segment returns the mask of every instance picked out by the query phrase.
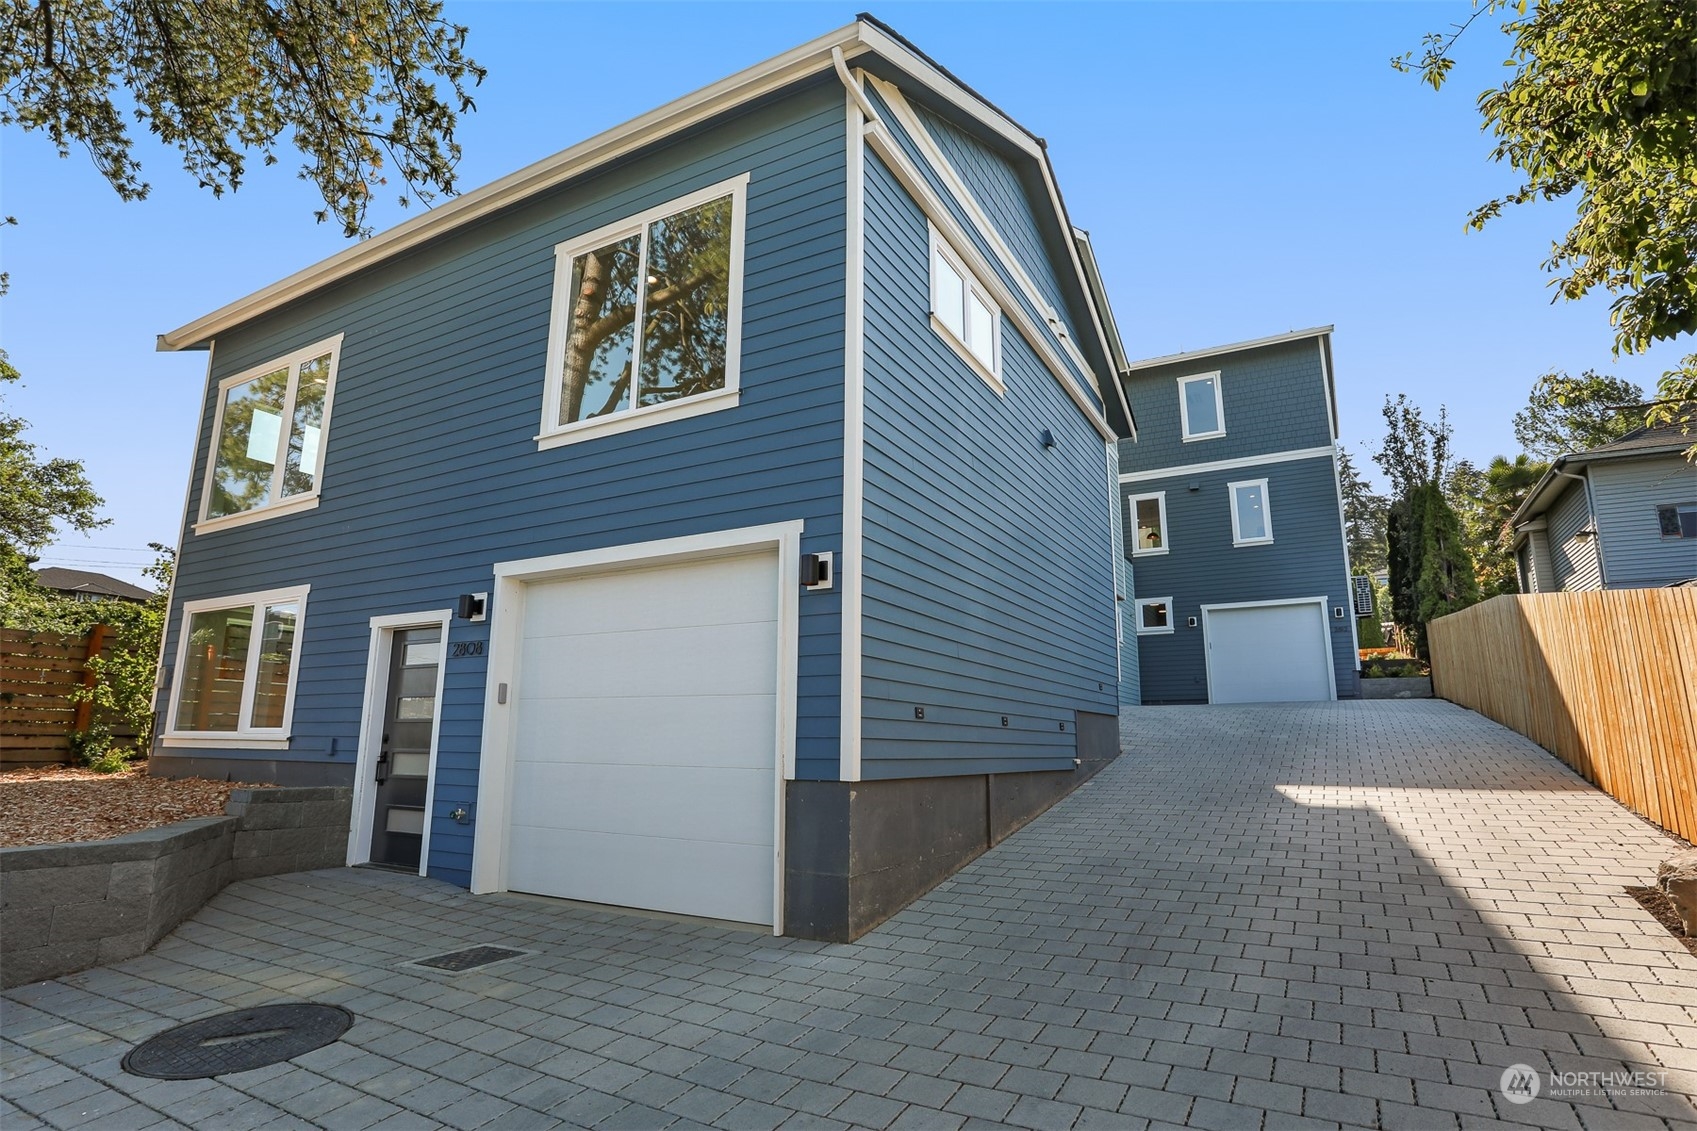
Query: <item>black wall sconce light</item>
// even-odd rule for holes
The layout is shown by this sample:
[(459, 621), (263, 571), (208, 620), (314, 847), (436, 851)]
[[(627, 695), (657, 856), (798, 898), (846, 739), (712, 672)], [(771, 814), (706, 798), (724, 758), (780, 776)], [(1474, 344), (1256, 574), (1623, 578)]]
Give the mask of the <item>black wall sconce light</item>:
[(479, 593), (461, 594), (458, 599), (456, 612), (459, 618), (471, 622), (478, 622), (486, 620), (488, 593)]
[(1056, 447), (1056, 442), (1055, 437), (1050, 429), (1046, 428), (1041, 430), (1039, 437), (1041, 446), (1046, 449)]

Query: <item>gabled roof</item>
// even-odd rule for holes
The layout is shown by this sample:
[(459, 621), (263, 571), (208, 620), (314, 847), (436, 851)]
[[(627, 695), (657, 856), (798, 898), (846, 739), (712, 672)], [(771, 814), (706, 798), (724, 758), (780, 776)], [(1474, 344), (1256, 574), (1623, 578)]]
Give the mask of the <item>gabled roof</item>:
[[(1071, 257), (1071, 280), (1091, 316), (1097, 347), (1109, 368), (1124, 351), (1110, 328), (1114, 322), (1078, 251), (1043, 142), (889, 28), (864, 13), (855, 22), (718, 81), (443, 204), (158, 337), (158, 348), (163, 351), (206, 348), (218, 335), (432, 241), (702, 123), (796, 83), (834, 70), (839, 63), (870, 56), (878, 59), (1008, 147), (1035, 163), (1046, 189), (1060, 241)], [(1098, 397), (1130, 419), (1122, 388), (1106, 374), (1095, 374)]]
[(1560, 455), (1529, 493), (1510, 521), (1512, 526), (1518, 528), (1545, 512), (1565, 491), (1568, 483), (1559, 481), (1594, 463), (1680, 454), (1697, 443), (1697, 435), (1678, 424), (1637, 428), (1616, 441), (1583, 451)]
[(44, 588), (60, 592), (143, 601), (155, 595), (143, 588), (102, 573), (59, 567), (45, 567), (35, 571), (37, 582)]
[(1191, 363), (1268, 346), (1317, 338), (1321, 353), (1322, 373), (1327, 399), (1331, 432), (1334, 440), (1341, 438), (1330, 338), (1336, 326), (1329, 324), (1192, 351), (1181, 352), (1126, 364), (1121, 371), (1128, 377), (1139, 371), (1182, 363)]

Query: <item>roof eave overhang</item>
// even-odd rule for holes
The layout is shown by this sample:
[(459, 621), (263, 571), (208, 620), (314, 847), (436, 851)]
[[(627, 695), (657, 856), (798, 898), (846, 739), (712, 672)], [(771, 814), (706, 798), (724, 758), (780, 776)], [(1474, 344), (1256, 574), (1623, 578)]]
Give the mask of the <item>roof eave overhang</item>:
[(1333, 325), (1325, 325), (1194, 351), (1182, 352), (1130, 363), (1127, 367), (1128, 371), (1136, 371), (1180, 363), (1196, 361), (1271, 345), (1331, 335), (1335, 328)]

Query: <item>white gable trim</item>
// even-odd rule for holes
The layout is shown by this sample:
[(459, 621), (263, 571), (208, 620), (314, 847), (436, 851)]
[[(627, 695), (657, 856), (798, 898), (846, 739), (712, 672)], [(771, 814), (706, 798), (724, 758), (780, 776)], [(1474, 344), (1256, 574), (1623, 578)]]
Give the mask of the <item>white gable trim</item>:
[(1120, 483), (1128, 483), (1178, 477), (1215, 471), (1254, 467), (1260, 465), (1332, 457), (1335, 453), (1334, 446), (1327, 446), (1270, 453), (1209, 462), (1170, 466), (1120, 474)]

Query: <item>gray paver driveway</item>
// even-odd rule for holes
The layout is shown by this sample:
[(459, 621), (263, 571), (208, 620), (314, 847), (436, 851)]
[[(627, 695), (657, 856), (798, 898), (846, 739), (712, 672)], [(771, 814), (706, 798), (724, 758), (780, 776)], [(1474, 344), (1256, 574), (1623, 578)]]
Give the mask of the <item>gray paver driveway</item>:
[[(1429, 702), (1137, 710), (1126, 719), (1129, 753), (1078, 793), (856, 945), (825, 945), (511, 896), (475, 898), (440, 883), (370, 871), (322, 872), (236, 884), (144, 958), (5, 994), (3, 1127), (80, 1127), (548, 1127), (1104, 1127), (1170, 1124), (1237, 1129), (1336, 1126), (1450, 1128), (1504, 1121), (1558, 1128), (1697, 1127), (1697, 961), (1622, 892), (1649, 876), (1670, 842), (1522, 739), (1460, 708)], [(343, 1041), (287, 1064), (212, 1081), (164, 1082), (125, 1076), (117, 1062), (129, 1044), (175, 1023), (232, 1007), (291, 1000), (343, 1003), (360, 1018)], [(1513, 1063), (1564, 1071), (1662, 1071), (1665, 1086), (1648, 1094), (1586, 1094), (1509, 1104), (1497, 1084)], [(465, 942), (511, 943), (535, 954), (457, 978), (400, 965)]]

